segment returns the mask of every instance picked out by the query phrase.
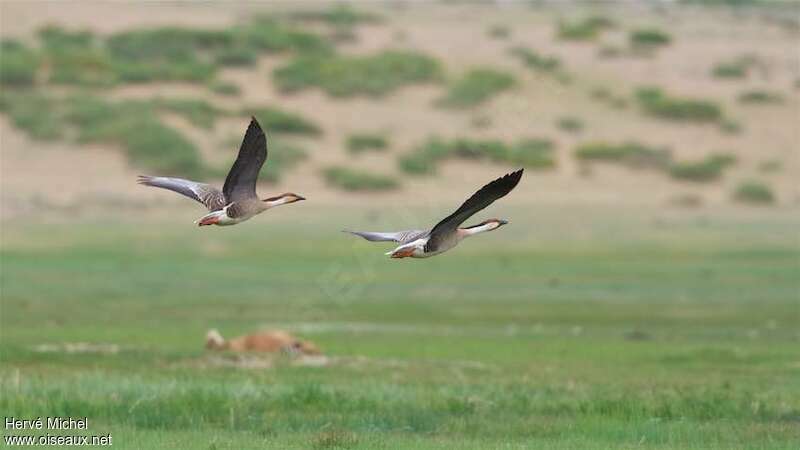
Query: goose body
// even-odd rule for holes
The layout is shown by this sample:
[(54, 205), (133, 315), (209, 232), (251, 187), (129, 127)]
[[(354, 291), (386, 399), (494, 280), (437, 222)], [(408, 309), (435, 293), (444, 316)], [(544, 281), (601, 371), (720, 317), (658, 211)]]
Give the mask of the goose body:
[(171, 190), (190, 198), (204, 205), (210, 212), (195, 222), (200, 226), (211, 225), (225, 226), (234, 225), (247, 220), (273, 207), (306, 199), (296, 194), (285, 193), (275, 197), (259, 199), (256, 194), (256, 184), (259, 172), (267, 158), (266, 136), (255, 118), (252, 118), (244, 137), (236, 160), (228, 173), (222, 190), (208, 184), (172, 177), (140, 176), (138, 180), (140, 184)]
[(394, 258), (426, 258), (443, 253), (455, 247), (465, 238), (496, 229), (509, 222), (501, 219), (490, 219), (469, 227), (460, 227), (463, 222), (498, 199), (506, 195), (517, 186), (522, 176), (523, 168), (495, 180), (484, 186), (463, 203), (454, 213), (442, 220), (429, 231), (421, 230), (411, 230), (395, 232), (375, 232), (347, 231), (370, 241), (391, 241), (401, 244), (386, 254)]

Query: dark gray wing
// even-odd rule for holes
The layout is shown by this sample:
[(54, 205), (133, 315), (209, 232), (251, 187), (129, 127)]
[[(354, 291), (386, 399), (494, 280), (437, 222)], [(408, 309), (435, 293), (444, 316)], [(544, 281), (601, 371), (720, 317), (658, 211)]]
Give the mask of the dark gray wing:
[(222, 191), (226, 199), (231, 202), (238, 201), (245, 199), (256, 198), (256, 182), (260, 171), (267, 157), (266, 136), (254, 116), (248, 127), (240, 148), (238, 156), (228, 174)]
[(427, 232), (423, 230), (410, 230), (394, 232), (366, 232), (345, 230), (345, 232), (359, 236), (369, 241), (391, 241), (403, 244), (415, 241), (416, 240), (427, 235)]
[(224, 195), (220, 190), (207, 184), (179, 178), (163, 177), (139, 176), (137, 181), (139, 184), (161, 188), (173, 191), (195, 200), (207, 207), (209, 211), (214, 211), (222, 209), (226, 204)]
[(426, 252), (436, 251), (439, 245), (448, 234), (454, 232), (463, 222), (476, 213), (485, 208), (498, 199), (506, 195), (517, 186), (520, 180), (524, 169), (519, 170), (505, 175), (487, 184), (480, 189), (468, 199), (452, 214), (438, 223), (431, 231), (431, 235), (425, 247)]

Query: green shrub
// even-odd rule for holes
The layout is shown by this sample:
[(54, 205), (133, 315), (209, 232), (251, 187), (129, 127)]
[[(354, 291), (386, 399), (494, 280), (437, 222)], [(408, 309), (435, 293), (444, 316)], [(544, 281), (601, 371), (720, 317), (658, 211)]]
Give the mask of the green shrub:
[(322, 172), (327, 183), (335, 187), (348, 191), (383, 191), (396, 189), (400, 184), (392, 177), (359, 171), (342, 167), (329, 167)]
[(515, 83), (514, 77), (509, 74), (491, 69), (485, 68), (477, 68), (469, 71), (464, 76), (457, 80), (448, 88), (448, 92), (436, 103), (441, 106), (451, 108), (465, 108), (475, 106), (484, 102), (493, 96), (503, 91), (511, 88)]
[(578, 160), (615, 162), (630, 166), (639, 167), (651, 167), (661, 169), (669, 165), (671, 158), (671, 152), (667, 149), (650, 147), (634, 142), (627, 142), (620, 144), (615, 144), (599, 142), (592, 142), (579, 145), (575, 150), (575, 155)]
[(567, 22), (563, 21), (559, 23), (558, 30), (558, 38), (566, 40), (592, 40), (598, 37), (599, 33), (606, 29), (613, 28), (615, 25), (612, 20), (602, 16), (592, 16), (573, 22)]
[(496, 157), (494, 160), (498, 162), (509, 162), (513, 164), (529, 168), (545, 169), (555, 167), (556, 165), (554, 145), (551, 140), (543, 139), (522, 139), (508, 149), (507, 154)]
[(196, 126), (207, 129), (212, 128), (217, 117), (223, 113), (223, 112), (211, 104), (203, 100), (197, 99), (178, 99), (171, 98), (167, 99), (158, 99), (153, 102), (159, 108), (173, 112), (182, 116)]
[(42, 95), (30, 92), (20, 92), (14, 93), (4, 92), (0, 98), (0, 109), (8, 115), (13, 125), (24, 131), (33, 138), (43, 140), (52, 140), (63, 136), (63, 120), (56, 103), (51, 99)]
[(239, 87), (235, 84), (230, 82), (220, 81), (213, 81), (209, 83), (209, 88), (215, 93), (220, 95), (231, 96), (236, 96), (240, 95), (241, 91)]
[(145, 83), (159, 81), (208, 82), (216, 75), (216, 68), (213, 64), (199, 61), (192, 57), (164, 60), (133, 60), (114, 59), (113, 70), (118, 80), (127, 83)]
[(39, 59), (36, 53), (17, 41), (8, 39), (4, 39), (0, 44), (0, 84), (7, 86), (27, 86), (31, 85), (35, 82), (35, 78), (39, 65)]
[(712, 70), (712, 76), (719, 78), (743, 78), (747, 77), (751, 67), (757, 63), (757, 59), (751, 55), (746, 55), (727, 61), (720, 62), (715, 65)]
[(250, 67), (256, 64), (259, 52), (257, 48), (244, 44), (235, 45), (222, 47), (214, 52), (214, 60), (217, 65), (233, 67)]
[(158, 173), (188, 176), (202, 176), (206, 169), (195, 146), (178, 132), (160, 122), (157, 118), (154, 102), (136, 101), (128, 101), (112, 103), (88, 96), (75, 96), (64, 100), (65, 119), (78, 129), (78, 139), (82, 142), (100, 142), (118, 145), (125, 150), (129, 160), (135, 164)]
[(119, 79), (128, 82), (145, 82), (158, 80), (171, 81), (206, 81), (214, 76), (216, 69), (212, 63), (204, 61), (200, 56), (206, 52), (221, 49), (233, 43), (232, 33), (226, 30), (202, 30), (173, 27), (163, 27), (151, 29), (133, 30), (114, 34), (107, 39), (106, 45), (114, 61), (114, 67)]
[(198, 152), (194, 145), (178, 132), (152, 119), (139, 121), (134, 127), (122, 127), (117, 142), (123, 145), (127, 150), (129, 159), (135, 164), (168, 174), (182, 174), (193, 175), (203, 172), (203, 165)]
[(242, 114), (256, 117), (261, 125), (267, 133), (273, 132), (277, 133), (292, 134), (315, 136), (322, 134), (322, 130), (315, 124), (299, 115), (274, 108), (268, 107), (255, 107), (243, 109)]
[(775, 197), (770, 187), (767, 185), (758, 181), (751, 180), (740, 183), (734, 191), (733, 198), (737, 201), (752, 204), (769, 204), (775, 202)]
[(741, 93), (738, 98), (739, 102), (748, 104), (769, 103), (781, 103), (785, 100), (780, 93), (761, 90), (749, 90)]
[(233, 29), (232, 34), (237, 39), (264, 52), (279, 52), (292, 51), (303, 54), (322, 54), (332, 52), (332, 47), (319, 35), (299, 30), (278, 21), (270, 17), (259, 17), (246, 26)]
[(406, 51), (385, 51), (371, 56), (307, 55), (297, 58), (286, 66), (275, 70), (273, 77), (279, 89), (289, 92), (318, 86), (332, 96), (345, 97), (359, 95), (382, 96), (404, 85), (434, 81), (440, 78), (440, 67), (437, 61), (425, 55)]
[(233, 42), (233, 34), (227, 30), (205, 30), (176, 27), (161, 27), (159, 28), (137, 29), (121, 32), (111, 35), (107, 41), (108, 48), (115, 57), (132, 60), (147, 60), (184, 59), (193, 58), (197, 52), (222, 48), (229, 45)]
[(576, 133), (582, 131), (584, 127), (583, 121), (576, 117), (566, 116), (558, 119), (557, 124), (558, 128), (571, 133)]
[(715, 65), (712, 71), (712, 76), (719, 78), (743, 78), (747, 76), (747, 68), (740, 64), (733, 62), (735, 63), (719, 63)]
[(259, 18), (248, 24), (227, 29), (211, 30), (172, 27), (132, 30), (114, 34), (105, 41), (105, 47), (109, 53), (113, 70), (119, 80), (126, 82), (173, 81), (183, 81), (198, 82), (211, 80), (214, 76), (218, 65), (249, 66), (255, 63), (259, 52), (294, 51), (304, 53), (330, 52), (330, 47), (320, 36), (300, 31), (268, 18)]
[(113, 62), (107, 53), (100, 49), (92, 48), (81, 48), (59, 47), (46, 50), (44, 56), (50, 68), (50, 75), (48, 82), (57, 84), (104, 87), (114, 85), (119, 79)]
[(346, 146), (349, 152), (355, 154), (361, 153), (367, 151), (382, 151), (388, 148), (388, 141), (386, 137), (380, 134), (364, 133), (357, 133), (347, 137), (346, 142)]
[(710, 101), (675, 97), (671, 97), (665, 94), (659, 88), (641, 88), (636, 91), (636, 97), (639, 103), (645, 111), (651, 115), (667, 119), (683, 121), (706, 122), (719, 121), (722, 116), (721, 108), (717, 104)]
[[(260, 52), (292, 51), (304, 54), (330, 53), (333, 49), (321, 36), (301, 31), (269, 18), (258, 18), (247, 24), (224, 29), (198, 29), (178, 27), (166, 27), (135, 29), (113, 34), (103, 40), (86, 31), (71, 31), (52, 26), (39, 30), (39, 38), (42, 44), (42, 55), (50, 69), (50, 81), (54, 83), (94, 86), (107, 86), (118, 82), (135, 83), (162, 81), (208, 82), (212, 80), (219, 66), (254, 66)], [(11, 55), (5, 79), (30, 84), (33, 72), (38, 65), (18, 45), (10, 52), (4, 52), (4, 68), (7, 53)]]
[(556, 56), (544, 56), (528, 48), (519, 46), (511, 49), (510, 54), (519, 59), (528, 67), (537, 70), (547, 72), (552, 72), (558, 70), (562, 64)]
[(405, 173), (421, 175), (435, 173), (437, 163), (446, 159), (457, 159), (484, 160), (499, 163), (507, 163), (517, 166), (542, 169), (553, 168), (556, 164), (554, 146), (551, 141), (543, 139), (523, 139), (511, 145), (506, 144), (497, 140), (474, 140), (461, 138), (448, 141), (437, 138), (431, 138), (413, 151), (399, 159), (399, 166)]
[(633, 47), (656, 47), (669, 45), (671, 41), (670, 35), (660, 30), (652, 28), (646, 28), (644, 29), (640, 29), (634, 30), (629, 33), (629, 41)]
[(146, 101), (136, 101), (108, 102), (92, 96), (76, 95), (60, 99), (46, 97), (40, 94), (26, 93), (4, 94), (0, 99), (0, 106), (9, 116), (14, 124), (35, 138), (52, 139), (63, 137), (68, 127), (74, 127), (78, 142), (105, 143), (119, 146), (124, 149), (129, 160), (135, 164), (159, 173), (190, 176), (202, 176), (207, 171), (195, 146), (178, 132), (160, 122), (157, 116), (158, 102)]
[(58, 26), (52, 25), (48, 25), (38, 30), (37, 33), (42, 46), (48, 49), (69, 47), (70, 48), (89, 48), (95, 44), (95, 37), (90, 31), (86, 30), (74, 31), (66, 30)]
[(66, 30), (56, 26), (49, 26), (40, 29), (38, 35), (42, 44), (43, 58), (50, 70), (49, 82), (57, 84), (70, 84), (86, 86), (110, 86), (117, 82), (118, 77), (114, 70), (114, 64), (111, 56), (90, 31), (74, 31)]
[(735, 163), (736, 159), (733, 155), (725, 154), (714, 154), (700, 161), (690, 162), (674, 162), (669, 167), (669, 174), (674, 178), (682, 180), (698, 182), (705, 182), (717, 180), (721, 176), (724, 169), (729, 166)]
[(719, 124), (720, 130), (727, 134), (736, 134), (740, 133), (742, 128), (740, 123), (732, 119), (726, 118), (721, 119)]
[(509, 27), (504, 25), (499, 24), (495, 24), (490, 27), (487, 32), (488, 36), (495, 39), (506, 39), (510, 37), (511, 31)]
[(401, 170), (409, 174), (418, 175), (426, 175), (435, 173), (437, 159), (432, 158), (431, 156), (423, 152), (415, 152), (403, 156), (398, 159), (398, 164)]

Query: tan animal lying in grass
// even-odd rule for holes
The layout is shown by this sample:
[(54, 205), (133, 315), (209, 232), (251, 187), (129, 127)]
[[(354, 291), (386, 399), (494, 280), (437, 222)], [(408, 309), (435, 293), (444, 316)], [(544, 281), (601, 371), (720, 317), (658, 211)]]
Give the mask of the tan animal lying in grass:
[(221, 335), (216, 329), (208, 330), (206, 338), (206, 348), (213, 350), (224, 350), (238, 352), (283, 352), (294, 355), (320, 355), (321, 353), (315, 344), (309, 341), (301, 340), (284, 331), (277, 330), (273, 331), (260, 331), (250, 334), (226, 340)]

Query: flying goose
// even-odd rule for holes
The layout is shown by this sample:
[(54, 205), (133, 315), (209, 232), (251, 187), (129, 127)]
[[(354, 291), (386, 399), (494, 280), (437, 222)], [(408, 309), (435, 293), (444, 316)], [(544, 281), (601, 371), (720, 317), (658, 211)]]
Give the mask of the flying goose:
[(346, 231), (352, 234), (360, 236), (370, 241), (392, 241), (402, 244), (387, 254), (394, 258), (412, 257), (417, 258), (427, 258), (444, 252), (458, 245), (464, 238), (488, 231), (495, 230), (509, 222), (501, 219), (490, 219), (469, 227), (459, 228), (463, 222), (498, 199), (508, 194), (520, 182), (524, 168), (494, 180), (484, 186), (463, 203), (457, 210), (434, 226), (430, 231), (420, 230), (413, 230), (393, 232), (372, 232)]
[(266, 137), (257, 120), (253, 117), (247, 129), (236, 160), (228, 173), (222, 191), (210, 185), (179, 178), (163, 177), (139, 176), (138, 183), (170, 190), (178, 193), (202, 203), (211, 212), (196, 221), (199, 226), (210, 225), (226, 226), (242, 222), (273, 207), (306, 199), (294, 193), (285, 193), (275, 197), (259, 199), (256, 194), (256, 182), (261, 168), (267, 157)]

